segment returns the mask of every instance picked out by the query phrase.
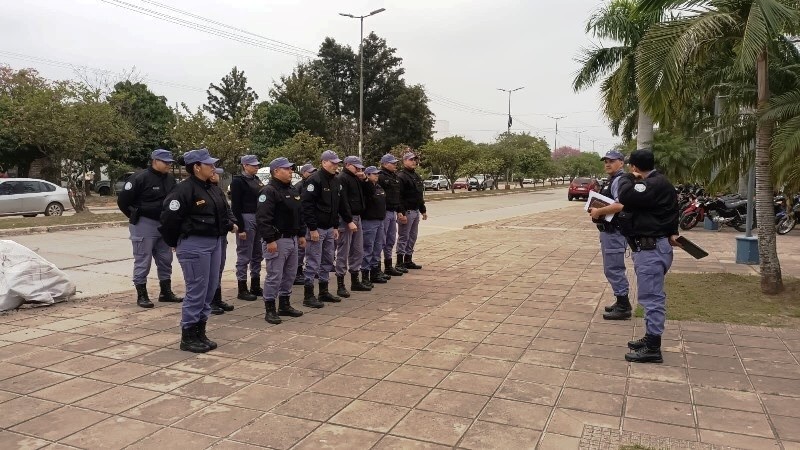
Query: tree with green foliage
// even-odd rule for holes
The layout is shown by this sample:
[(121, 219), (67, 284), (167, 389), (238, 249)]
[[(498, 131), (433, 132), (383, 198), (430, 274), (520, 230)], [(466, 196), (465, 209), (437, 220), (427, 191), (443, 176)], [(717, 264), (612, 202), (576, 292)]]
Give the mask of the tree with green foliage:
[(325, 138), (330, 138), (329, 101), (323, 93), (321, 86), (308, 64), (299, 64), (290, 76), (281, 76), (279, 81), (273, 83), (273, 87), (270, 91), (270, 96), (275, 103), (279, 103), (293, 107), (300, 117), (300, 129), (308, 130), (311, 134)]
[(269, 150), (266, 160), (271, 160), (278, 157), (285, 157), (295, 164), (300, 165), (310, 162), (316, 166), (314, 167), (319, 167), (321, 154), (326, 150), (332, 149), (323, 138), (313, 135), (307, 131), (300, 131), (293, 136), (286, 140), (280, 145)]
[(270, 148), (279, 146), (285, 141), (295, 135), (301, 128), (301, 120), (300, 116), (295, 108), (289, 105), (278, 103), (261, 102), (256, 105), (253, 112), (252, 130), (251, 139), (253, 147), (253, 153), (262, 156), (266, 155)]
[(252, 108), (258, 98), (258, 96), (252, 88), (248, 86), (246, 77), (243, 71), (239, 71), (235, 65), (230, 73), (224, 76), (219, 85), (211, 83), (207, 91), (207, 104), (203, 106), (204, 110), (213, 115), (216, 119), (227, 120), (241, 120), (249, 117)]
[[(582, 152), (577, 155), (567, 156), (559, 160), (559, 168), (563, 172), (559, 175), (567, 175), (571, 179), (577, 177), (596, 177), (604, 173), (604, 163), (600, 160), (600, 156), (592, 152)], [(634, 142), (630, 140), (630, 146), (635, 146)]]
[(166, 97), (156, 95), (143, 83), (133, 83), (129, 80), (117, 83), (108, 97), (108, 101), (121, 117), (126, 119), (135, 132), (135, 139), (129, 146), (116, 148), (112, 152), (112, 158), (126, 165), (141, 168), (146, 166), (151, 152), (158, 148), (172, 148), (168, 135), (174, 123), (174, 116), (172, 111), (167, 105)]
[(516, 171), (517, 179), (521, 187), (524, 187), (523, 178), (530, 177), (536, 179), (543, 179), (552, 174), (553, 169), (551, 153), (547, 143), (542, 138), (534, 137), (528, 144), (521, 148), (517, 155)]
[(434, 167), (449, 180), (450, 184), (451, 192), (454, 192), (452, 184), (459, 176), (466, 175), (464, 172), (464, 167), (467, 162), (473, 160), (477, 157), (477, 149), (474, 143), (459, 136), (453, 136), (434, 141), (434, 140), (428, 142), (420, 149), (425, 165), (430, 167)]

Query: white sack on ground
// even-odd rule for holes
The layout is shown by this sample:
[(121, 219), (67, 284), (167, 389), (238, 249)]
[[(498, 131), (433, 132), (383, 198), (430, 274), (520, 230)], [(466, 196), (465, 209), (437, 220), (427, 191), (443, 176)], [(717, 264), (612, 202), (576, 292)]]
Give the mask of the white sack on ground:
[(24, 303), (30, 303), (51, 304), (67, 300), (76, 293), (76, 285), (69, 280), (68, 276), (54, 265), (26, 247), (10, 240), (0, 240), (0, 311), (4, 311), (18, 308)]

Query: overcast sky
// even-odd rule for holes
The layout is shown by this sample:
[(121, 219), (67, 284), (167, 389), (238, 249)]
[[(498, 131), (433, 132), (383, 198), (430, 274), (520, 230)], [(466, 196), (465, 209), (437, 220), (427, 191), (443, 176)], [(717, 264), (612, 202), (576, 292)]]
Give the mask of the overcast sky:
[[(166, 96), (171, 104), (182, 101), (194, 107), (205, 102), (208, 83), (217, 82), (235, 65), (244, 70), (252, 87), (265, 100), (273, 79), (290, 72), (299, 60), (313, 55), (326, 35), (357, 48), (359, 36), (358, 21), (339, 16), (339, 12), (362, 14), (383, 7), (386, 11), (365, 20), (365, 34), (373, 30), (402, 56), (408, 82), (423, 84), (430, 95), (440, 137), (457, 134), (479, 142), (492, 142), (506, 127), (507, 94), (496, 89), (526, 87), (512, 95), (513, 130), (540, 135), (553, 145), (555, 121), (547, 116), (566, 116), (559, 121), (558, 145), (578, 146), (579, 130), (582, 150), (602, 152), (620, 141), (612, 136), (600, 112), (597, 88), (575, 94), (570, 86), (578, 66), (574, 59), (581, 47), (592, 43), (584, 31), (585, 21), (601, 3), (595, 0), (526, 1), (392, 0), (158, 0), (162, 3), (263, 37), (250, 36), (259, 46), (238, 42), (147, 16), (109, 3), (133, 5), (241, 35), (237, 32), (171, 11), (150, 0), (0, 0), (0, 62), (16, 68), (33, 67), (49, 78), (74, 78), (74, 71), (60, 62), (120, 72), (135, 66), (155, 93)], [(281, 45), (262, 38), (280, 41), (294, 47), (281, 46), (281, 52), (262, 47)]]

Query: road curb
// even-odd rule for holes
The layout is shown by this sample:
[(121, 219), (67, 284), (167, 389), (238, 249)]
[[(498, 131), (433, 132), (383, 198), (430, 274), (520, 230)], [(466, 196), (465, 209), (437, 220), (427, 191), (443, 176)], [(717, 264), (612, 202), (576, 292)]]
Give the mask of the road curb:
[(128, 221), (117, 221), (115, 222), (110, 222), (88, 223), (80, 224), (58, 225), (33, 227), (19, 228), (0, 230), (0, 237), (8, 237), (33, 234), (38, 234), (55, 232), (85, 230), (101, 228), (108, 228), (119, 227), (127, 225)]
[(557, 187), (535, 188), (519, 188), (506, 190), (504, 189), (498, 189), (490, 191), (478, 191), (474, 193), (469, 192), (454, 194), (445, 194), (426, 197), (425, 198), (426, 203), (430, 202), (463, 198), (490, 197), (495, 196), (521, 194), (528, 193), (544, 192), (557, 189), (562, 186), (555, 186)]

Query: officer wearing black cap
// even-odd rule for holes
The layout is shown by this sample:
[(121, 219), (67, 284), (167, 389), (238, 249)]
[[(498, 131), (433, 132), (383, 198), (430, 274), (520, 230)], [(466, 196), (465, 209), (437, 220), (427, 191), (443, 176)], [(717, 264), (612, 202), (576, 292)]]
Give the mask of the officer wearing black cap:
[[(259, 234), (263, 241), (263, 249), (267, 266), (267, 276), (264, 284), (263, 295), (266, 309), (265, 320), (271, 324), (281, 324), (280, 316), (298, 317), (304, 315), (301, 311), (294, 309), (290, 304), (290, 298), (297, 262), (297, 248), (305, 246), (306, 227), (303, 221), (300, 195), (292, 188), (291, 183), (294, 166), (286, 157), (279, 157), (270, 162), (271, 179), (259, 195), (256, 219)], [(278, 301), (278, 307), (276, 312), (276, 297)]]
[(183, 156), (186, 169), (190, 176), (182, 182), (165, 198), (159, 230), (165, 241), (170, 247), (176, 248), (176, 255), (182, 268), (186, 287), (186, 295), (182, 306), (181, 325), (182, 332), (180, 346), (181, 350), (200, 353), (215, 349), (218, 345), (206, 336), (206, 325), (211, 309), (211, 304), (220, 280), (222, 244), (228, 232), (236, 233), (238, 227), (230, 220), (223, 191), (211, 182), (218, 159), (212, 157), (206, 149), (190, 150)]
[(664, 175), (654, 170), (654, 154), (648, 150), (635, 150), (629, 157), (630, 173), (622, 176), (619, 183), (619, 200), (624, 206), (618, 217), (621, 233), (625, 235), (632, 250), (632, 256), (637, 277), (637, 301), (644, 308), (645, 336), (627, 344), (631, 351), (625, 355), (626, 361), (648, 363), (663, 363), (661, 351), (661, 338), (664, 328), (666, 316), (666, 295), (664, 291), (664, 278), (672, 263), (673, 257), (672, 246), (680, 246), (675, 240), (678, 236), (679, 211), (675, 188)]
[(605, 307), (606, 313), (602, 316), (607, 320), (622, 320), (630, 318), (632, 309), (628, 294), (629, 286), (626, 274), (625, 255), (627, 248), (627, 242), (625, 238), (619, 231), (617, 224), (616, 217), (609, 222), (603, 218), (608, 215), (615, 215), (624, 209), (619, 200), (618, 188), (621, 177), (624, 173), (624, 155), (616, 150), (610, 150), (601, 159), (604, 163), (604, 168), (608, 176), (608, 181), (599, 193), (612, 199), (616, 202), (599, 208), (590, 208), (589, 212), (600, 233), (600, 241), (605, 275), (611, 286), (616, 299), (615, 303)]
[[(238, 283), (238, 298), (247, 301), (255, 301), (262, 293), (260, 274), (263, 259), (261, 242), (257, 235), (255, 217), (258, 196), (264, 185), (256, 175), (260, 165), (256, 155), (245, 155), (240, 160), (242, 168), (242, 173), (234, 176), (230, 184), (231, 198), (231, 206), (240, 232), (236, 241), (237, 256), (236, 265), (236, 275)], [(248, 266), (250, 274), (250, 289), (248, 290), (247, 282)]]
[(163, 149), (152, 151), (150, 167), (131, 176), (118, 196), (118, 207), (129, 219), (129, 230), (134, 256), (133, 282), (136, 288), (138, 306), (151, 309), (154, 305), (149, 299), (146, 283), (153, 259), (156, 263), (160, 287), (159, 302), (182, 302), (181, 298), (175, 296), (171, 289), (171, 280), (173, 256), (172, 251), (162, 238), (158, 230), (163, 201), (176, 185), (176, 180), (169, 172), (174, 161), (171, 152)]

